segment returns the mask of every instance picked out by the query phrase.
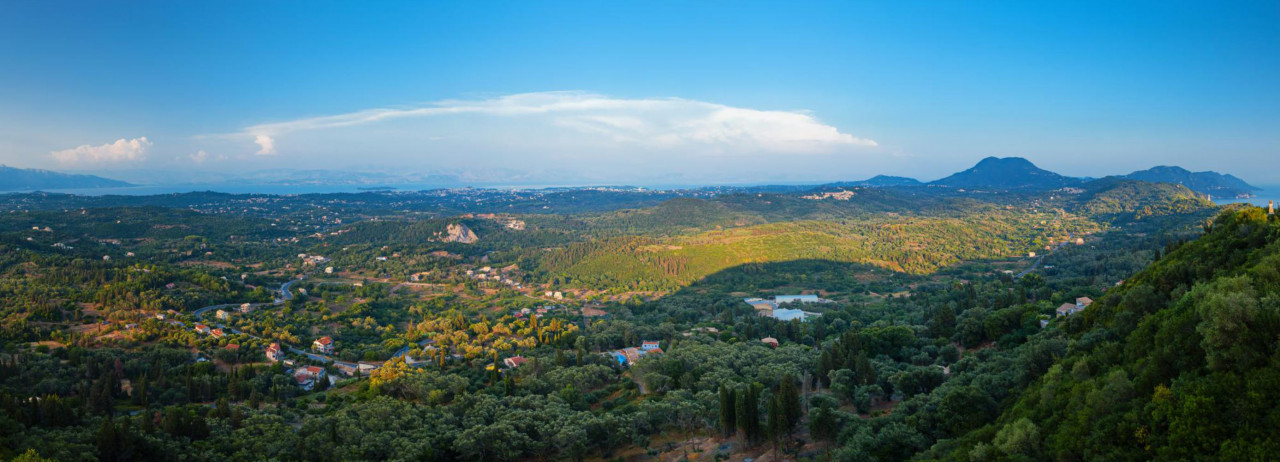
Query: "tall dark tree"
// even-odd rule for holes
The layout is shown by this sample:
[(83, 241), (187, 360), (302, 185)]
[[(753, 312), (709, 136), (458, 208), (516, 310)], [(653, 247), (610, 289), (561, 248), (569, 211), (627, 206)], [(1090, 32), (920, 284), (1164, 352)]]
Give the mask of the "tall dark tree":
[(719, 411), (719, 419), (721, 430), (725, 436), (729, 436), (733, 434), (737, 425), (736, 411), (737, 409), (736, 395), (735, 390), (722, 384), (719, 390), (719, 400), (720, 404)]
[(945, 303), (935, 311), (930, 326), (931, 333), (934, 337), (941, 338), (950, 338), (954, 332), (956, 320), (956, 313), (949, 303)]
[(756, 383), (745, 387), (737, 393), (737, 403), (736, 416), (739, 430), (746, 445), (751, 446), (760, 442), (762, 435), (759, 412), (761, 384)]
[(824, 399), (819, 401), (810, 414), (809, 427), (811, 436), (816, 440), (826, 442), (830, 442), (834, 440), (837, 434), (838, 430), (837, 426), (839, 422), (830, 401)]
[(803, 412), (799, 389), (796, 383), (796, 379), (790, 374), (785, 374), (777, 392), (777, 398), (784, 420), (786, 432), (789, 435), (802, 418)]
[(103, 420), (97, 435), (97, 447), (99, 460), (106, 461), (112, 461), (119, 460), (123, 450), (120, 439), (118, 430), (113, 420), (108, 418)]
[(782, 403), (779, 395), (774, 394), (772, 398), (768, 400), (767, 419), (767, 428), (769, 437), (774, 447), (776, 453), (779, 449), (780, 443), (789, 431), (785, 415), (782, 409)]

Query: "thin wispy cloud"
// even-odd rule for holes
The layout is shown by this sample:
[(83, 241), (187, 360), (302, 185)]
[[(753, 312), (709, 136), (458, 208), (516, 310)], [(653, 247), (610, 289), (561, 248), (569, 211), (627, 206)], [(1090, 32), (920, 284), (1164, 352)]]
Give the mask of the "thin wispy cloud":
[[(825, 153), (844, 149), (876, 147), (875, 141), (845, 133), (805, 112), (751, 109), (680, 98), (625, 99), (584, 92), (539, 92), (476, 100), (446, 100), (418, 107), (369, 109), (355, 112), (248, 126), (238, 133), (218, 136), (224, 138), (250, 140), (258, 146), (256, 154), (290, 153), (289, 142), (319, 134), (330, 136), (336, 130), (349, 133), (354, 141), (384, 139), (387, 131), (402, 130), (412, 131), (455, 122), (460, 118), (468, 118), (470, 129), (464, 133), (450, 132), (450, 140), (483, 143), (501, 133), (502, 124), (514, 122), (539, 124), (550, 129), (521, 132), (523, 142), (534, 146), (562, 141), (566, 136), (591, 135), (611, 143), (656, 150), (687, 150), (708, 153), (779, 153), (790, 154)], [(372, 130), (378, 130), (378, 136), (368, 135)]]
[(100, 145), (82, 145), (74, 148), (50, 152), (52, 157), (60, 163), (64, 165), (72, 166), (88, 164), (102, 164), (139, 161), (145, 159), (147, 151), (153, 146), (146, 136), (127, 140), (122, 138), (112, 143)]

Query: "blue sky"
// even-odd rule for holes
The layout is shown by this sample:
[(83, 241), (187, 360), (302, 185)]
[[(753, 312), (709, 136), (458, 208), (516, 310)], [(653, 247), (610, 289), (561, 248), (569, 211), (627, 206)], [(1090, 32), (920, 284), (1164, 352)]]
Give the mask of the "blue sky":
[(135, 177), (141, 172), (241, 171), (282, 168), (443, 172), (483, 180), (516, 176), (530, 181), (603, 183), (820, 181), (863, 178), (883, 172), (933, 180), (987, 156), (1021, 156), (1063, 174), (1101, 176), (1164, 164), (1229, 172), (1258, 184), (1280, 184), (1280, 169), (1256, 169), (1280, 157), (1280, 3), (1273, 2), (776, 2), (533, 2), (363, 5), (314, 2), (6, 2), (0, 8), (0, 164)]

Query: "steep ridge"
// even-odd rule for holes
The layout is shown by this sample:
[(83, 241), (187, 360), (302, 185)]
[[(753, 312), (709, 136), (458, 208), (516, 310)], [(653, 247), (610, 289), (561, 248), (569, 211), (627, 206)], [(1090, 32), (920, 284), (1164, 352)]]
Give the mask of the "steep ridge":
[(1280, 439), (1275, 432), (1280, 418), (1280, 296), (1280, 222), (1258, 207), (1226, 211), (1210, 223), (1203, 238), (1172, 248), (1148, 268), (1109, 292), (1082, 313), (1054, 322), (1069, 334), (1071, 345), (1067, 355), (1022, 394), (996, 422), (964, 437), (940, 458), (952, 460), (1269, 460), (1280, 450)]

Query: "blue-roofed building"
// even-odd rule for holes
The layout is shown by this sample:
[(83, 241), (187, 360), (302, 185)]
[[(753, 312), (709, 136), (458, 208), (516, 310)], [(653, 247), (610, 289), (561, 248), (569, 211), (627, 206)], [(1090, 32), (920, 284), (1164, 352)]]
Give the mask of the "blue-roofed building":
[(775, 309), (773, 312), (773, 318), (782, 321), (789, 321), (794, 319), (798, 319), (803, 322), (807, 314), (803, 311), (798, 309)]
[(626, 356), (621, 350), (609, 352), (609, 355), (613, 357), (619, 364), (624, 366), (628, 364), (628, 360)]

